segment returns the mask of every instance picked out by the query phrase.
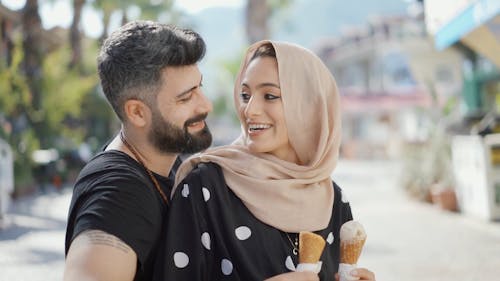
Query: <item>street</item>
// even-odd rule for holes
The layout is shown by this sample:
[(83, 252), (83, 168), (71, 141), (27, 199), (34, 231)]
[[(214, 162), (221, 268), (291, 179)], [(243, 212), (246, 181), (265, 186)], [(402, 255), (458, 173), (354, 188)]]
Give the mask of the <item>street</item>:
[[(363, 253), (358, 265), (374, 271), (378, 281), (454, 281), (497, 280), (500, 275), (500, 223), (484, 222), (455, 213), (445, 212), (431, 205), (409, 199), (402, 190), (397, 188), (398, 163), (383, 161), (370, 162), (366, 161), (345, 161), (340, 161), (333, 177), (347, 195), (352, 207), (355, 219), (363, 223), (368, 236)], [(13, 206), (6, 226), (0, 230), (0, 281), (49, 280), (61, 280), (64, 263), (64, 238), (66, 217), (71, 193), (70, 187), (59, 193), (54, 191), (16, 201)]]
[(64, 263), (64, 245), (66, 218), (72, 191), (68, 188), (59, 193), (53, 191), (34, 197), (24, 198), (17, 201), (11, 206), (11, 210), (4, 229), (0, 229), (0, 281), (49, 280), (62, 280), (62, 274)]
[(349, 195), (354, 217), (364, 224), (368, 237), (358, 265), (368, 268), (376, 273), (377, 281), (453, 281), (498, 280), (500, 273), (500, 222), (492, 223), (484, 222), (456, 213), (446, 212), (426, 203), (410, 200), (397, 185), (399, 167), (397, 163), (379, 162), (341, 162), (333, 176)]

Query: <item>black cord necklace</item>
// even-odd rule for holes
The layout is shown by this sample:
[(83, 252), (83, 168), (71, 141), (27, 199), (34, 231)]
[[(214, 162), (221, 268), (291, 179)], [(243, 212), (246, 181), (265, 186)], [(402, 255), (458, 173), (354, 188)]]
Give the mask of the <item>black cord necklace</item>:
[(121, 140), (125, 145), (132, 153), (140, 164), (147, 172), (154, 185), (156, 189), (159, 193), (166, 205), (168, 205), (168, 198), (163, 191), (160, 186), (160, 185), (157, 180), (154, 176), (151, 170), (147, 168), (139, 154), (135, 148), (127, 141), (123, 132), (124, 131), (120, 131), (120, 138)]

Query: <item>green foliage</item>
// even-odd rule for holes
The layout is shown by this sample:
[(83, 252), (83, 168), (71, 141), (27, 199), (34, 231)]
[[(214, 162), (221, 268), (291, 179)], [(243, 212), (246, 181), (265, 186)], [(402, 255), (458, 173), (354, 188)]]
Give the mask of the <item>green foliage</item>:
[(97, 74), (96, 69), (97, 71), (97, 57), (99, 52), (100, 44), (98, 40), (87, 38), (82, 38), (82, 49), (85, 50), (82, 54), (82, 60), (81, 62), (84, 75), (89, 75), (96, 76)]
[(20, 74), (19, 68), (23, 57), (22, 50), (18, 45), (14, 50), (12, 64), (8, 67), (4, 65), (0, 65), (0, 112), (2, 112), (6, 115), (11, 115), (15, 113), (21, 105), (29, 103), (30, 97), (29, 88), (25, 76)]
[[(34, 151), (40, 149), (56, 148), (61, 152), (74, 149), (84, 141), (101, 144), (110, 137), (110, 127), (117, 122), (113, 113), (107, 102), (98, 89), (98, 79), (96, 71), (96, 57), (98, 53), (99, 42), (82, 37), (82, 60), (78, 68), (67, 70), (70, 64), (72, 53), (68, 42), (50, 53), (44, 54), (39, 76), (31, 83), (40, 81), (40, 107), (35, 108), (28, 78), (23, 72), (22, 65), (24, 55), (21, 40), (24, 35), (22, 30), (16, 30), (14, 36), (16, 40), (13, 52), (13, 60), (9, 66), (3, 58), (4, 54), (0, 54), (0, 136), (8, 141), (13, 150), (15, 159), (15, 177), (16, 189), (21, 185), (30, 185), (34, 183), (33, 176), (34, 164), (31, 157)], [(115, 12), (120, 12), (124, 15), (132, 14), (134, 8), (139, 8), (138, 18), (157, 19), (164, 14), (172, 14), (169, 19), (175, 19), (172, 10), (173, 0), (162, 1), (158, 0), (93, 0), (94, 6), (108, 16)], [(36, 50), (42, 52), (42, 45)]]
[(230, 116), (231, 120), (236, 124), (239, 124), (239, 120), (235, 113), (235, 110), (233, 104), (233, 93), (234, 85), (238, 72), (240, 68), (241, 61), (245, 50), (241, 50), (239, 53), (234, 56), (229, 58), (225, 58), (216, 62), (217, 66), (216, 66), (218, 74), (217, 77), (217, 94), (215, 98), (213, 103), (214, 109), (214, 115), (219, 116)]
[(103, 0), (97, 0), (93, 2), (95, 8), (102, 11), (106, 15), (110, 15), (113, 13), (118, 12), (122, 13), (122, 18), (124, 15), (126, 19), (130, 18), (129, 12), (134, 8), (138, 8), (139, 12), (138, 18), (144, 19), (157, 20), (162, 16), (166, 14), (172, 14), (174, 17), (170, 17), (175, 19), (175, 15), (173, 8), (174, 1), (172, 0)]
[(220, 60), (220, 67), (231, 74), (231, 77), (232, 81), (235, 81), (237, 75), (240, 68), (242, 59), (244, 54), (245, 54), (245, 50), (241, 50), (239, 53), (231, 58), (227, 58), (222, 60)]
[(159, 1), (143, 0), (140, 0), (136, 1), (132, 1), (133, 5), (134, 5), (138, 6), (141, 11), (141, 13), (140, 18), (147, 19), (154, 19), (158, 20), (159, 16), (163, 13), (167, 13), (172, 11), (172, 9), (174, 2), (173, 0)]
[(279, 10), (288, 8), (293, 4), (293, 0), (268, 0), (268, 4), (271, 9), (272, 12)]
[[(66, 150), (73, 149), (87, 137), (91, 128), (86, 120), (91, 114), (95, 119), (92, 125), (104, 128), (101, 132), (102, 137), (108, 137), (107, 125), (113, 117), (104, 99), (98, 96), (96, 91), (98, 82), (95, 67), (95, 58), (98, 50), (94, 41), (87, 42), (90, 48), (86, 48), (83, 63), (84, 75), (76, 70), (68, 71), (68, 65), (71, 52), (67, 44), (45, 56), (42, 68), (42, 100), (41, 109), (36, 111), (33, 109), (30, 90), (28, 86), (27, 79), (21, 68), (23, 57), (23, 51), (20, 43), (15, 46), (11, 65), (0, 64), (0, 136), (8, 141), (14, 152), (14, 166), (16, 193), (23, 193), (23, 189), (34, 185), (33, 172), (35, 165), (31, 157), (32, 153), (37, 149), (54, 147), (62, 152)], [(42, 120), (38, 123), (43, 129), (43, 136), (37, 134), (31, 120)], [(42, 137), (48, 138), (48, 147), (40, 147), (40, 141)], [(84, 112), (90, 108), (90, 113)]]
[(29, 128), (18, 134), (12, 134), (9, 140), (14, 153), (14, 178), (15, 182), (16, 192), (21, 192), (20, 189), (27, 188), (33, 185), (34, 181), (33, 177), (33, 173), (34, 163), (31, 157), (32, 153), (40, 147), (39, 142), (34, 130), (31, 128)]
[(227, 98), (221, 95), (219, 96), (217, 96), (213, 102), (213, 114), (217, 116), (224, 115), (222, 114), (226, 113), (228, 105), (226, 104), (228, 103)]
[(16, 187), (23, 186), (23, 187), (32, 185), (33, 181), (31, 170), (33, 163), (30, 156), (34, 150), (38, 149), (40, 145), (38, 139), (35, 135), (33, 128), (29, 127), (26, 115), (30, 102), (30, 91), (25, 77), (19, 69), (23, 58), (22, 49), (18, 43), (13, 50), (13, 60), (11, 66), (0, 65), (0, 137), (5, 138), (13, 150), (14, 158), (14, 172)]
[(67, 47), (63, 47), (45, 57), (43, 68), (44, 75), (43, 86), (44, 97), (42, 107), (44, 112), (46, 125), (52, 137), (52, 144), (57, 138), (62, 137), (70, 139), (75, 143), (79, 143), (83, 140), (84, 132), (84, 128), (76, 124), (81, 114), (82, 108), (81, 106), (84, 99), (96, 86), (98, 82), (95, 74), (93, 75), (82, 76), (75, 70), (67, 71), (67, 62), (71, 50)]

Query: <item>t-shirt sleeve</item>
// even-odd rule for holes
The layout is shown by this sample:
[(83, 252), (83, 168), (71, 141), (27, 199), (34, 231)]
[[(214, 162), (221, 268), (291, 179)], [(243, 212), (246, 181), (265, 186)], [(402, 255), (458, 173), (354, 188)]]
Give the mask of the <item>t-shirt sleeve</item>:
[(196, 168), (179, 184), (172, 199), (171, 207), (169, 210), (165, 251), (164, 279), (181, 281), (186, 280), (209, 280), (211, 275), (211, 270), (214, 260), (213, 250), (214, 248), (214, 231), (207, 222), (209, 214), (207, 204), (210, 199), (210, 193), (205, 186), (202, 173), (199, 168)]
[(353, 217), (350, 205), (350, 203), (347, 196), (343, 190), (334, 182), (333, 184), (334, 186), (336, 196), (340, 196), (340, 201), (342, 212), (342, 224), (348, 221), (353, 220)]
[(101, 230), (119, 238), (132, 248), (137, 255), (140, 264), (144, 264), (154, 246), (155, 247), (161, 231), (162, 218), (162, 207), (160, 202), (151, 187), (132, 174), (126, 175), (122, 174), (119, 176), (111, 176), (93, 183), (92, 188), (81, 196), (73, 209), (75, 220), (74, 232), (71, 239), (73, 239), (80, 233), (86, 230)]

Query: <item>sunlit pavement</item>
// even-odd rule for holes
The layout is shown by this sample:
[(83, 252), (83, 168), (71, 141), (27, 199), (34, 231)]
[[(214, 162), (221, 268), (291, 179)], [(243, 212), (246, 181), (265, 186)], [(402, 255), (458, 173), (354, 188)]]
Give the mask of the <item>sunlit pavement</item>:
[[(397, 163), (384, 161), (370, 162), (342, 160), (332, 176), (343, 189), (351, 204), (355, 218), (364, 224), (368, 237), (359, 265), (374, 271), (379, 281), (416, 281), (497, 280), (500, 275), (500, 223), (488, 223), (469, 218), (459, 214), (441, 211), (431, 205), (410, 200), (397, 185), (399, 167)], [(0, 281), (37, 280), (61, 280), (64, 263), (64, 235), (67, 213), (71, 192), (68, 188), (59, 193), (53, 192), (19, 200), (13, 205), (6, 224), (0, 232)]]
[(341, 161), (334, 173), (334, 178), (349, 196), (354, 216), (364, 224), (368, 236), (365, 248), (358, 264), (375, 272), (378, 281), (413, 281), (498, 280), (500, 273), (500, 222), (489, 223), (470, 218), (460, 214), (443, 211), (429, 204), (410, 200), (398, 185), (399, 165), (394, 162), (355, 162)]
[(72, 191), (68, 188), (59, 193), (51, 190), (47, 193), (18, 200), (11, 206), (11, 210), (0, 232), (0, 281), (57, 280), (62, 280), (62, 275), (64, 263), (64, 239), (67, 213)]

